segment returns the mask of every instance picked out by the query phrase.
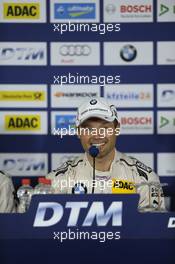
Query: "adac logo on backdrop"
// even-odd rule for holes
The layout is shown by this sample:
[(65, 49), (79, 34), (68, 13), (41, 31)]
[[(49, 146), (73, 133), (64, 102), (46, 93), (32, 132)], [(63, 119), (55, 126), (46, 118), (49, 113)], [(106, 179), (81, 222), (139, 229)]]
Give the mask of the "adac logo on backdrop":
[(0, 101), (44, 101), (45, 99), (45, 92), (41, 91), (0, 91)]
[(25, 3), (19, 2), (13, 3), (9, 2), (3, 4), (3, 15), (4, 19), (8, 20), (13, 19), (32, 19), (30, 20), (36, 19), (40, 19), (40, 3), (35, 3), (37, 2), (31, 3)]
[(87, 2), (88, 3), (55, 3), (54, 8), (54, 18), (57, 19), (94, 19), (96, 16), (96, 7), (95, 3), (91, 3)]
[(71, 128), (75, 128), (75, 126), (76, 116), (74, 115), (56, 115), (55, 118), (55, 128), (58, 129), (64, 128), (67, 129)]
[(40, 115), (7, 115), (9, 114), (5, 115), (5, 130), (8, 131), (33, 131), (40, 130), (41, 128), (41, 119)]

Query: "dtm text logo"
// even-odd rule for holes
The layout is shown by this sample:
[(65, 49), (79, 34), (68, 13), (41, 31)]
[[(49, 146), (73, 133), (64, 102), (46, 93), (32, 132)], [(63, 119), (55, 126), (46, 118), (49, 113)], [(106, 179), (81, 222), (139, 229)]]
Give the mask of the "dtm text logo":
[[(122, 202), (112, 202), (108, 208), (105, 213), (104, 203), (100, 201), (96, 202), (92, 202), (92, 203), (84, 201), (78, 202), (73, 201), (71, 202), (67, 201), (64, 208), (60, 203), (54, 202), (40, 202), (38, 206), (33, 226), (36, 227), (45, 227), (52, 226), (56, 224), (61, 221), (65, 225), (69, 227), (76, 227), (78, 224), (84, 227), (91, 227), (94, 223), (98, 226), (106, 226), (112, 217), (112, 226), (122, 226)], [(48, 209), (52, 210), (52, 216), (46, 219), (46, 213)], [(68, 218), (64, 216), (68, 214)]]
[(0, 45), (0, 65), (46, 65), (46, 44), (42, 42), (38, 43), (30, 42), (31, 43), (14, 42), (16, 43), (10, 42), (1, 42)]

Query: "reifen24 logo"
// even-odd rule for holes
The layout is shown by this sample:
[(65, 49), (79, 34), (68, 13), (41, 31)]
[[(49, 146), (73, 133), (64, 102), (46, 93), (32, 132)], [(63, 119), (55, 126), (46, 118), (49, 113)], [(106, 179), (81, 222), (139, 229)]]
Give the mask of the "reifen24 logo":
[(1, 42), (0, 45), (0, 65), (22, 65), (29, 66), (33, 65), (35, 66), (42, 65), (46, 65), (47, 63), (46, 43), (44, 42)]
[(46, 4), (45, 0), (37, 0), (11, 1), (5, 0), (0, 2), (0, 10), (2, 10), (1, 14), (0, 15), (0, 22), (9, 23), (15, 22), (16, 23), (42, 23), (46, 22)]
[(104, 21), (107, 22), (133, 22), (137, 23), (140, 22), (153, 22), (153, 1), (151, 0), (138, 0), (140, 1), (132, 0), (133, 1), (128, 0), (122, 1), (124, 0), (111, 1), (113, 0), (104, 0)]

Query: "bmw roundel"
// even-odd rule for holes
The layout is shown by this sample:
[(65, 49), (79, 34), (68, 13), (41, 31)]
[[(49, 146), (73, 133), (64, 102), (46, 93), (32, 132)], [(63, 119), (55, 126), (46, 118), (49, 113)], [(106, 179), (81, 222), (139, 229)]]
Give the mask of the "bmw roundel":
[(75, 194), (86, 194), (87, 192), (87, 187), (82, 183), (76, 183), (72, 189), (72, 193)]
[(97, 100), (96, 99), (92, 99), (90, 102), (91, 105), (95, 105), (97, 102)]
[(136, 48), (132, 45), (126, 45), (121, 49), (120, 54), (121, 57), (124, 61), (129, 62), (133, 61), (136, 57), (137, 56), (137, 52)]

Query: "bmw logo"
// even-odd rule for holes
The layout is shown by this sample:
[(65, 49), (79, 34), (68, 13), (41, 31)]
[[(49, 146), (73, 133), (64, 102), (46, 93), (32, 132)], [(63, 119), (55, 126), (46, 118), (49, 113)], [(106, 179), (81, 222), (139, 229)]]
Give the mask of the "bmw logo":
[(96, 99), (92, 99), (90, 102), (91, 105), (95, 105), (97, 102), (97, 100)]
[(82, 183), (76, 183), (72, 189), (72, 193), (75, 194), (86, 194), (87, 192), (87, 187)]
[(136, 58), (137, 54), (137, 52), (136, 48), (132, 45), (126, 45), (121, 49), (120, 54), (121, 58), (125, 61), (128, 62), (132, 61)]
[(115, 13), (116, 9), (116, 7), (112, 4), (108, 4), (105, 9), (107, 10), (105, 11), (109, 14), (111, 14)]

